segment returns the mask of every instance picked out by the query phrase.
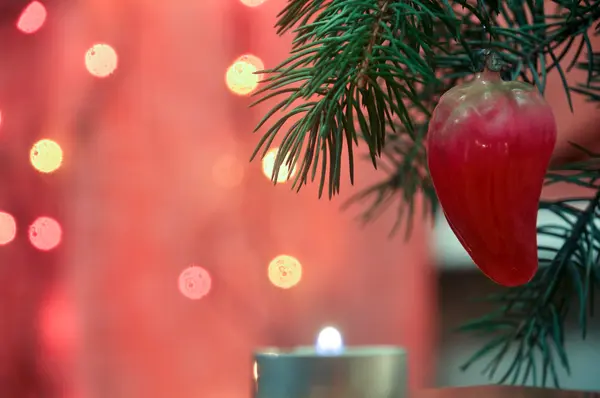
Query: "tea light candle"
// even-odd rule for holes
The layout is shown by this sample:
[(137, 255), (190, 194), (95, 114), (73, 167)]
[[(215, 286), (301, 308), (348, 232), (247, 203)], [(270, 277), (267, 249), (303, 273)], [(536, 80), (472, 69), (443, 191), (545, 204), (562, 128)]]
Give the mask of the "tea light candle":
[(333, 327), (327, 327), (320, 332), (314, 347), (306, 346), (286, 350), (278, 348), (268, 348), (255, 353), (254, 375), (255, 381), (254, 398), (407, 398), (407, 371), (406, 352), (402, 347), (388, 346), (368, 346), (344, 347), (341, 333)]

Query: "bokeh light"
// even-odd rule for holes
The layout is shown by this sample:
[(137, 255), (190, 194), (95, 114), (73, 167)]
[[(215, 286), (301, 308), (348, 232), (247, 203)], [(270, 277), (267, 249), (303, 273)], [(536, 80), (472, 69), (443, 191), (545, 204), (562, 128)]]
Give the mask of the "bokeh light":
[(341, 333), (334, 327), (329, 326), (322, 329), (318, 334), (316, 343), (315, 347), (317, 354), (322, 355), (338, 355), (342, 353), (343, 349), (343, 341)]
[(258, 57), (248, 54), (246, 54), (238, 58), (227, 70), (225, 78), (229, 90), (234, 93), (242, 96), (251, 94), (258, 86), (262, 76), (256, 72), (264, 69), (264, 64)]
[(47, 11), (44, 5), (38, 1), (34, 1), (29, 3), (22, 12), (18, 20), (16, 25), (18, 30), (26, 34), (32, 34), (38, 31), (44, 24), (46, 20), (47, 16)]
[[(273, 148), (268, 151), (262, 160), (262, 166), (264, 175), (270, 180), (272, 180), (277, 156), (279, 148)], [(290, 168), (285, 160), (279, 169), (276, 181), (278, 183), (284, 183), (295, 176), (297, 171), (297, 168), (294, 164), (290, 171)]]
[(0, 245), (5, 245), (11, 242), (15, 239), (16, 235), (17, 228), (16, 226), (16, 222), (14, 218), (11, 214), (4, 212), (0, 212)]
[(87, 51), (85, 55), (85, 66), (89, 73), (98, 78), (104, 78), (109, 76), (117, 69), (118, 63), (118, 57), (116, 51), (108, 44), (99, 43), (94, 45), (89, 49)]
[(67, 289), (63, 284), (53, 286), (46, 297), (41, 304), (39, 315), (39, 329), (40, 338), (45, 350), (48, 350), (50, 354), (61, 356), (67, 356), (71, 354), (76, 347), (79, 334), (77, 326), (77, 321), (72, 302), (67, 293)]
[(238, 157), (232, 154), (226, 154), (219, 157), (213, 166), (212, 170), (214, 179), (217, 184), (224, 188), (233, 188), (237, 186), (242, 182), (244, 175), (244, 169)]
[(29, 239), (32, 245), (39, 250), (46, 251), (52, 250), (60, 244), (62, 239), (62, 229), (60, 223), (54, 219), (49, 217), (39, 217), (29, 226)]
[(288, 255), (280, 255), (273, 259), (268, 266), (268, 277), (271, 283), (276, 286), (283, 289), (288, 289), (297, 285), (300, 281), (302, 277), (302, 266), (298, 259)]
[[(261, 71), (265, 69), (265, 67), (263, 61), (258, 57), (252, 54), (244, 54), (237, 59), (236, 62), (244, 62), (252, 65), (256, 67), (257, 71)], [(259, 77), (259, 82), (262, 77), (262, 74), (255, 75)]]
[(178, 281), (179, 290), (184, 297), (194, 300), (201, 299), (210, 292), (212, 285), (212, 280), (210, 275), (207, 270), (199, 266), (193, 265), (187, 268), (180, 273)]
[(63, 152), (59, 144), (52, 140), (48, 139), (42, 139), (33, 145), (30, 152), (30, 160), (33, 167), (40, 172), (45, 173), (51, 173), (57, 170), (61, 166), (63, 159)]
[(240, 0), (242, 4), (243, 4), (249, 7), (257, 7), (261, 5), (267, 1), (268, 0)]

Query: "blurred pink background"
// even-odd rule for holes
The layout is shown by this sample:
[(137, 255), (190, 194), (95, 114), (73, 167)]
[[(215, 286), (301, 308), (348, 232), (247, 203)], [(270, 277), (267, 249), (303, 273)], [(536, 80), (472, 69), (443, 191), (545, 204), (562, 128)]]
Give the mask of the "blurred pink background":
[[(258, 346), (312, 344), (319, 328), (332, 323), (340, 328), (347, 344), (395, 344), (407, 347), (410, 357), (410, 385), (413, 389), (432, 385), (436, 351), (436, 273), (428, 247), (429, 225), (418, 218), (411, 242), (387, 238), (395, 213), (390, 211), (378, 222), (362, 230), (352, 217), (356, 213), (338, 211), (344, 198), (380, 178), (366, 161), (358, 171), (358, 188), (344, 184), (341, 197), (332, 202), (317, 199), (314, 185), (297, 194), (284, 185), (273, 187), (262, 171), (260, 162), (247, 163), (260, 135), (250, 133), (270, 104), (249, 109), (250, 97), (233, 95), (225, 83), (225, 71), (240, 55), (258, 55), (268, 69), (287, 57), (291, 36), (277, 37), (272, 25), (285, 0), (270, 0), (257, 7), (247, 7), (238, 0), (216, 0), (163, 2), (152, 0), (48, 1), (46, 24), (34, 34), (22, 34), (13, 24), (28, 1), (5, 2), (7, 13), (0, 31), (0, 44), (4, 51), (0, 76), (0, 159), (4, 160), (0, 205), (16, 217), (19, 232), (14, 242), (1, 248), (0, 384), (8, 397), (49, 397), (50, 392), (63, 398), (151, 398), (180, 397), (232, 398), (249, 395), (252, 372), (251, 351)], [(555, 109), (561, 133), (556, 157), (568, 156), (567, 139), (581, 139), (596, 121), (592, 106), (575, 97), (576, 118), (569, 113), (558, 78), (550, 82), (547, 95)], [(40, 214), (58, 219), (64, 229), (61, 245), (48, 253), (31, 249), (26, 228)], [(37, 174), (29, 163), (29, 148), (41, 137), (57, 141), (65, 152), (62, 167), (53, 174)], [(267, 267), (272, 258), (282, 254), (297, 257), (303, 268), (302, 281), (292, 289), (280, 289), (268, 282)], [(104, 80), (90, 75), (83, 62), (86, 51), (95, 43), (109, 43), (118, 54), (118, 69)], [(209, 271), (213, 282), (209, 294), (197, 301), (184, 297), (178, 287), (178, 276), (193, 263)], [(566, 194), (558, 188), (547, 195)]]

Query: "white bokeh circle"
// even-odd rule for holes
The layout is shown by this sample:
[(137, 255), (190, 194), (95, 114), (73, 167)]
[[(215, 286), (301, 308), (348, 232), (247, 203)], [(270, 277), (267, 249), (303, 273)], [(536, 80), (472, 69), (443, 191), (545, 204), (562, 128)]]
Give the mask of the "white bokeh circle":
[(186, 297), (193, 300), (197, 300), (202, 298), (208, 294), (212, 285), (212, 280), (210, 274), (204, 268), (194, 265), (183, 270), (179, 276), (178, 283), (180, 292)]

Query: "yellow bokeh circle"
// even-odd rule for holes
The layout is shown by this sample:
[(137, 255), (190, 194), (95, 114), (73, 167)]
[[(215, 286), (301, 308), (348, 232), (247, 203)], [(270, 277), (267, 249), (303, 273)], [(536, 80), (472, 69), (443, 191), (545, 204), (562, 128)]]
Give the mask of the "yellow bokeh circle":
[(13, 216), (6, 212), (0, 212), (0, 245), (5, 245), (13, 241), (16, 236), (17, 227), (16, 222)]
[(33, 167), (40, 172), (45, 173), (51, 173), (59, 169), (63, 161), (63, 151), (59, 144), (52, 140), (48, 139), (42, 139), (33, 145), (30, 152), (30, 161)]
[(268, 277), (271, 283), (276, 286), (283, 289), (288, 289), (297, 285), (302, 280), (302, 265), (297, 258), (287, 255), (281, 255), (276, 257), (269, 263), (268, 270)]
[(88, 49), (85, 54), (85, 65), (88, 72), (92, 75), (99, 78), (104, 78), (110, 76), (118, 68), (118, 56), (114, 48), (108, 44), (98, 43)]
[[(262, 167), (264, 175), (271, 181), (273, 177), (273, 172), (275, 168), (276, 160), (278, 154), (279, 148), (273, 148), (268, 151), (262, 160)], [(281, 165), (277, 174), (276, 183), (280, 184), (286, 182), (292, 178), (296, 175), (297, 169), (296, 164), (292, 165), (291, 171), (286, 159)]]
[(267, 1), (268, 0), (240, 0), (243, 5), (250, 7), (257, 7), (261, 5)]
[(261, 70), (262, 61), (254, 56), (247, 55), (241, 57), (232, 64), (227, 70), (225, 78), (227, 87), (235, 94), (242, 96), (249, 95), (257, 88), (261, 78), (260, 74), (255, 73)]
[[(254, 66), (258, 71), (262, 71), (266, 68), (262, 60), (258, 57), (252, 54), (244, 54), (237, 59), (236, 62), (243, 62), (248, 63)], [(259, 77), (262, 77), (261, 74), (258, 74)]]

